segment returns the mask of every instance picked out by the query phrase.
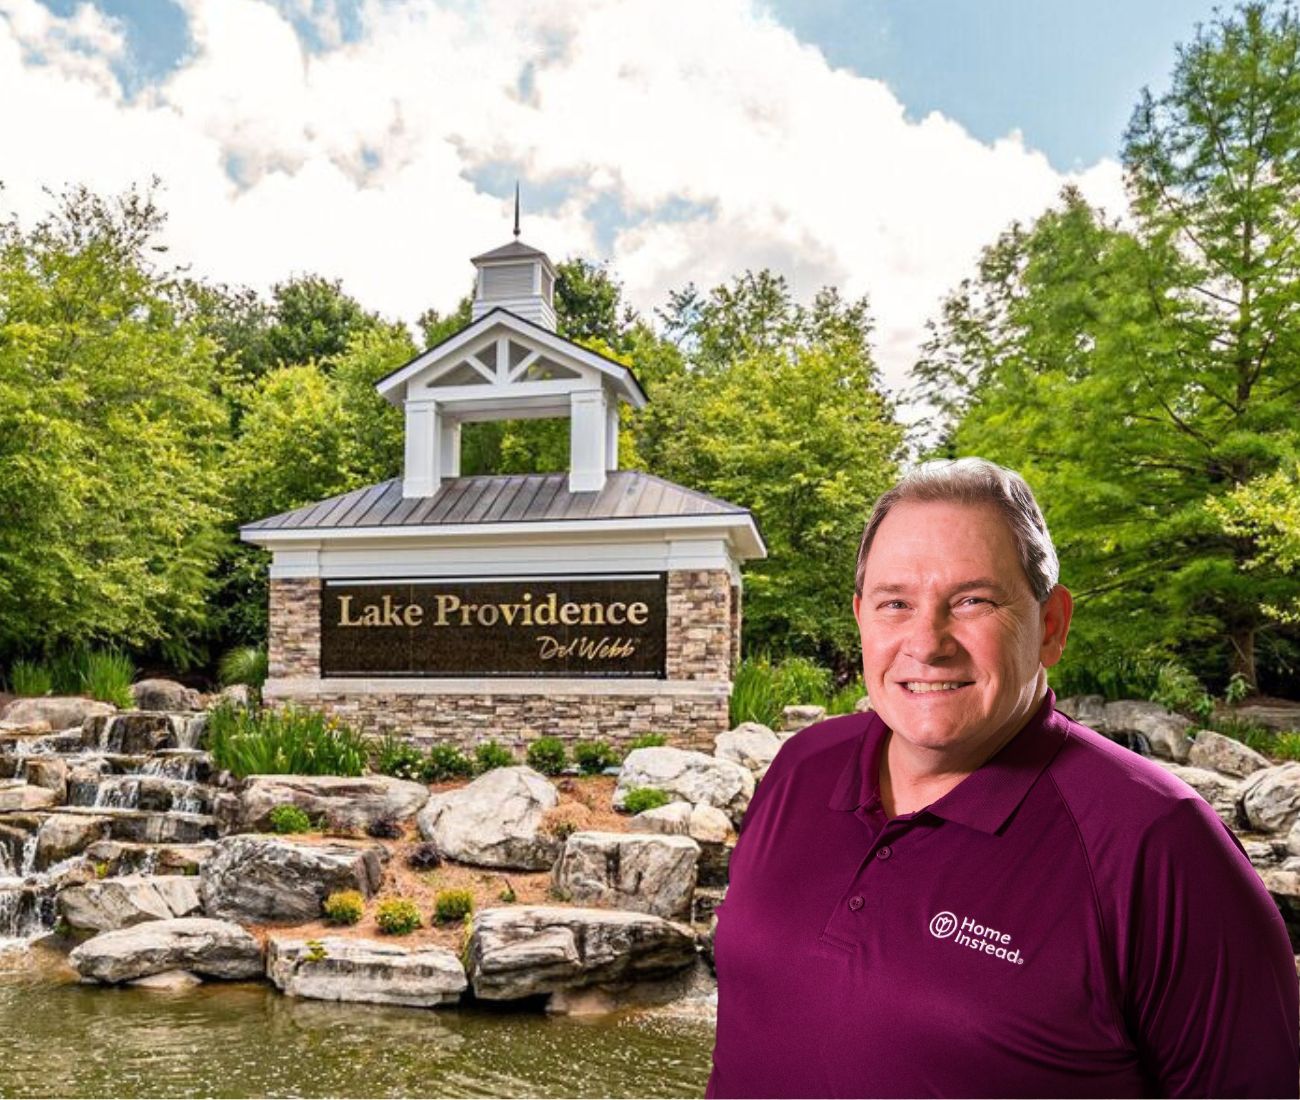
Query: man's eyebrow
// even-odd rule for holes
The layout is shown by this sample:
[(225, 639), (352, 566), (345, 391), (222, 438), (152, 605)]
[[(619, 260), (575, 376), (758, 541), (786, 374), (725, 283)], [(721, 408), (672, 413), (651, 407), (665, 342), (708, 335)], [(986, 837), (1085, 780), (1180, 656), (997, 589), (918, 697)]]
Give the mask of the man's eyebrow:
[[(974, 590), (988, 590), (993, 591), (1001, 595), (1005, 595), (1006, 591), (999, 582), (990, 578), (981, 577), (963, 581), (950, 590), (953, 595)], [(904, 594), (911, 590), (911, 586), (898, 583), (882, 583), (874, 586), (866, 593), (869, 597)]]

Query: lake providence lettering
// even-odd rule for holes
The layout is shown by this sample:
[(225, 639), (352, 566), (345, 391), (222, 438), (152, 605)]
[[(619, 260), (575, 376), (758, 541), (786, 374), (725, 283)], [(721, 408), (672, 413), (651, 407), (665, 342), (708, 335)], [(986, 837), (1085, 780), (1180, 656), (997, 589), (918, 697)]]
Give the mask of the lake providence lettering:
[[(453, 593), (439, 593), (432, 598), (436, 613), (428, 625), (439, 627), (451, 625), (493, 627), (500, 625), (526, 627), (563, 625), (567, 626), (646, 625), (649, 617), (649, 605), (643, 601), (577, 602), (567, 601), (561, 605), (556, 591), (548, 592), (541, 601), (533, 603), (533, 593), (525, 591), (518, 602), (477, 603), (466, 602)], [(362, 604), (355, 612), (352, 605), (357, 596), (341, 595), (339, 601), (339, 627), (419, 627), (424, 621), (425, 607), (418, 603), (401, 604), (387, 594), (377, 602)], [(458, 611), (459, 622), (453, 624), (453, 618)]]

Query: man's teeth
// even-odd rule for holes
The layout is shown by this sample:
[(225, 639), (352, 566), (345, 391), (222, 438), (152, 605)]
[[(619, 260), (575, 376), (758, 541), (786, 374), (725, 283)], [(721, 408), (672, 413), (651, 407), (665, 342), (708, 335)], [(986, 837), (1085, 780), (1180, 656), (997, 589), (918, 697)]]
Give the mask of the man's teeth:
[(907, 682), (905, 686), (910, 691), (918, 693), (952, 690), (965, 686), (964, 682), (947, 682), (939, 683), (917, 682)]

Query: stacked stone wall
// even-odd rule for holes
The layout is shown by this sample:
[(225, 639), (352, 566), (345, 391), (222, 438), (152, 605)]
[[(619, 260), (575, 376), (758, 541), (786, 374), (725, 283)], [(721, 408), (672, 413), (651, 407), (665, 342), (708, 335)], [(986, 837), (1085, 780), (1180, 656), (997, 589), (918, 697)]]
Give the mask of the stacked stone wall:
[(269, 676), (274, 679), (315, 678), (320, 675), (320, 629), (321, 581), (315, 578), (272, 578), (270, 582), (268, 648)]

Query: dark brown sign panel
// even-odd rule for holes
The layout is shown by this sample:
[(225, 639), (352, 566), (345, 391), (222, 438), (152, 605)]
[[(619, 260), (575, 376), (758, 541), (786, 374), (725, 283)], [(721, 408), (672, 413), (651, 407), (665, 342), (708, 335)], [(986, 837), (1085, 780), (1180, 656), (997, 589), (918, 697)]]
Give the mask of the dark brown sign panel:
[(626, 576), (488, 581), (466, 580), (428, 580), (373, 583), (325, 582), (321, 608), (321, 664), (323, 676), (527, 676), (664, 678), (666, 644), (666, 574)]

